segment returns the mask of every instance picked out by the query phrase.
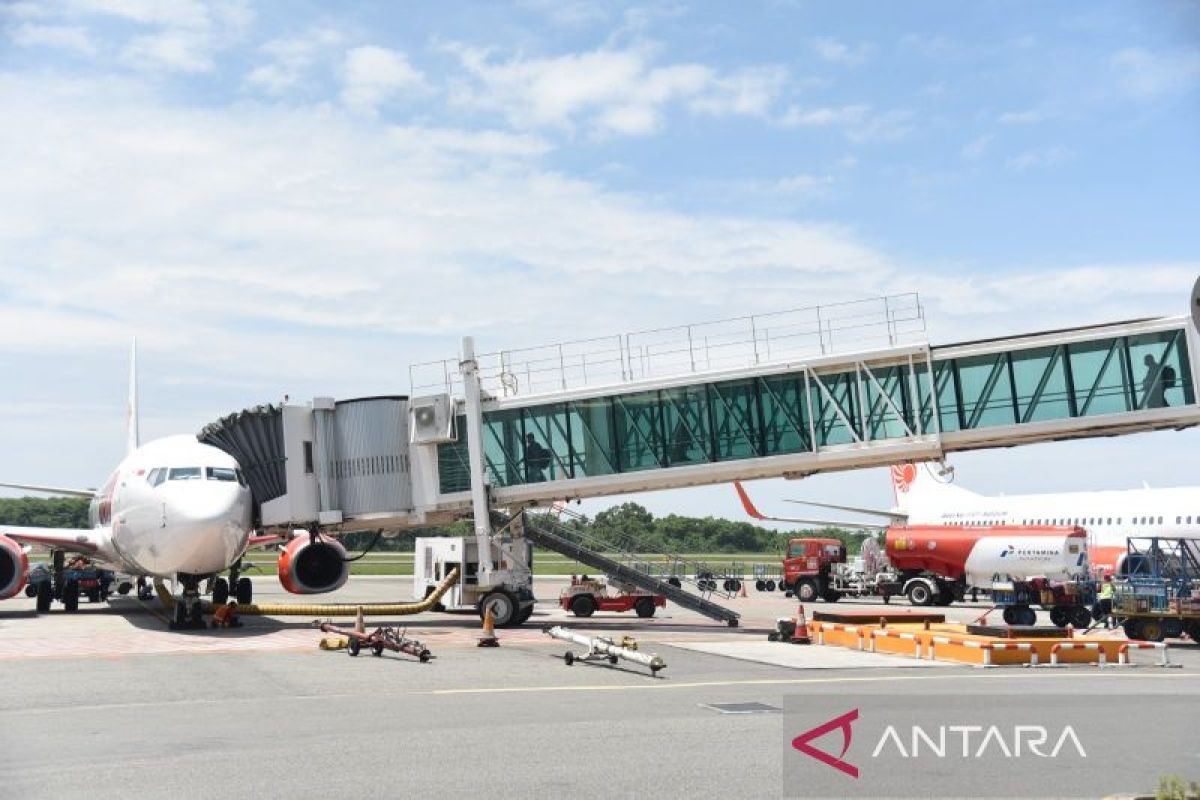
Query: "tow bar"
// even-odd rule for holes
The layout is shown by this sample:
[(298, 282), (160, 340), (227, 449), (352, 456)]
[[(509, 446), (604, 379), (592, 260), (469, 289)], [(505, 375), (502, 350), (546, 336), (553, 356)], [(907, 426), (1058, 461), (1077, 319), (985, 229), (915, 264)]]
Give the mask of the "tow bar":
[(323, 632), (345, 637), (347, 641), (347, 651), (350, 656), (357, 656), (362, 648), (369, 648), (376, 657), (381, 656), (384, 650), (405, 653), (416, 657), (424, 664), (434, 657), (420, 641), (405, 636), (404, 632), (393, 627), (381, 627), (370, 633), (338, 626), (329, 621), (323, 622), (314, 619), (313, 626)]
[(588, 649), (583, 655), (568, 651), (564, 655), (564, 662), (569, 666), (578, 661), (606, 660), (610, 665), (616, 665), (620, 659), (629, 660), (649, 668), (653, 677), (667, 665), (658, 654), (644, 654), (636, 650), (636, 643), (627, 637), (619, 644), (606, 637), (590, 637), (576, 633), (561, 626), (553, 626), (542, 631), (553, 638), (574, 643)]

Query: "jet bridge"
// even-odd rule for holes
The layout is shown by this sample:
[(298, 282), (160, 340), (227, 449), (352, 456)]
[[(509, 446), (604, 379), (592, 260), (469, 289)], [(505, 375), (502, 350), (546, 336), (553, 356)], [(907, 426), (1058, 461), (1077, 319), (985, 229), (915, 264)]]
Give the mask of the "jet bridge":
[(924, 311), (916, 295), (897, 296), (527, 349), (475, 354), (468, 338), (462, 358), (411, 367), (409, 395), (264, 406), (230, 415), (205, 428), (198, 438), (228, 451), (243, 465), (264, 527), (334, 526), (344, 530), (425, 526), (472, 514), (472, 508), (521, 507), (563, 500), (771, 477), (801, 477), (821, 472), (942, 458), (950, 452), (1194, 426), (1200, 419), (1197, 397), (1197, 322), (1188, 316), (1143, 319), (942, 345), (925, 342)]

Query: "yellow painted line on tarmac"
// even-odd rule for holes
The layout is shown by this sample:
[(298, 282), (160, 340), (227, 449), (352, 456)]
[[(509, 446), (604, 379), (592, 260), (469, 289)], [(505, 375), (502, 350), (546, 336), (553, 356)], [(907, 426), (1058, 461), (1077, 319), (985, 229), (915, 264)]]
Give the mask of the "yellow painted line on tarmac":
[[(653, 682), (630, 684), (558, 685), (548, 686), (500, 687), (432, 690), (429, 694), (440, 695), (527, 693), (547, 692), (653, 690), (738, 686), (800, 685), (895, 681), (958, 680), (993, 679), (998, 676), (1030, 678), (1067, 678), (1078, 680), (1081, 676), (1077, 673), (1044, 673), (1023, 671), (1019, 672), (984, 672), (973, 674), (903, 675), (781, 679), (753, 679), (670, 683), (660, 679)], [(1200, 677), (1193, 673), (1166, 672), (1162, 673), (1096, 672), (1085, 677), (1122, 678), (1189, 678), (1200, 681)]]

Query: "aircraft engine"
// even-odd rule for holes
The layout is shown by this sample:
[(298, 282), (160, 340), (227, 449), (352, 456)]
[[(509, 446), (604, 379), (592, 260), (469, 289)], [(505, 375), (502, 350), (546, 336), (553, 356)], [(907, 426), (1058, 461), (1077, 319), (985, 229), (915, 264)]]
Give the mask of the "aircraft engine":
[(8, 599), (18, 594), (26, 583), (29, 569), (28, 558), (21, 546), (8, 537), (0, 535), (0, 599)]
[(322, 538), (315, 541), (306, 533), (294, 537), (281, 552), (278, 563), (278, 574), (280, 582), (287, 591), (296, 594), (312, 594), (332, 592), (343, 586), (349, 577), (349, 565), (346, 560), (347, 554), (341, 543), (332, 539)]

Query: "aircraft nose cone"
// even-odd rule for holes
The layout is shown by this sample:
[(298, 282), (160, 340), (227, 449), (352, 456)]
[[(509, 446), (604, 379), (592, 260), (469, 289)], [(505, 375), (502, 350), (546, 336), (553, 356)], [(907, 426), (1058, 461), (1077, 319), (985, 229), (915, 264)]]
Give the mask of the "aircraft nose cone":
[(166, 516), (167, 524), (160, 531), (156, 545), (156, 571), (162, 573), (210, 574), (224, 570), (238, 557), (245, 546), (248, 533), (249, 514), (239, 487), (235, 484), (231, 486), (187, 486), (167, 500)]

